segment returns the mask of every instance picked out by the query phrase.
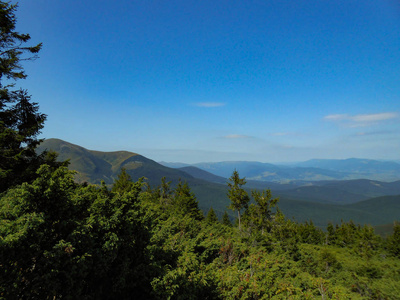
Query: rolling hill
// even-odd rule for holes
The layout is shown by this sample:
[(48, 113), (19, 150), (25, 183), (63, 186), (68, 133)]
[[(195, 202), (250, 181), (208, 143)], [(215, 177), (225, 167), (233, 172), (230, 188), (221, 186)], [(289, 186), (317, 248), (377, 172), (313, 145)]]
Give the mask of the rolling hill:
[[(348, 159), (346, 160), (311, 160), (306, 162), (283, 165), (278, 165), (267, 163), (244, 161), (231, 161), (221, 162), (199, 163), (191, 165), (218, 176), (229, 178), (235, 168), (242, 176), (250, 180), (286, 183), (292, 181), (317, 181), (366, 179), (384, 181), (393, 181), (400, 180), (400, 164), (393, 162), (383, 162), (374, 160), (354, 159)], [(184, 167), (188, 167), (188, 165), (180, 163), (162, 163), (166, 166), (179, 168)]]
[[(315, 182), (301, 181), (292, 181), (284, 184), (273, 182), (248, 180), (246, 188), (249, 193), (251, 189), (263, 189), (270, 188), (274, 197), (280, 196), (279, 207), (286, 216), (301, 222), (312, 219), (316, 225), (324, 227), (328, 222), (337, 223), (344, 221), (352, 220), (357, 223), (376, 225), (387, 224), (399, 219), (400, 213), (400, 196), (387, 196), (400, 194), (400, 181), (390, 183), (368, 180), (330, 181), (319, 181)], [(151, 186), (158, 186), (163, 176), (174, 185), (180, 180), (187, 181), (198, 200), (200, 208), (205, 212), (212, 206), (218, 215), (222, 215), (225, 210), (232, 216), (236, 215), (227, 209), (230, 202), (227, 196), (227, 179), (192, 166), (186, 166), (176, 169), (167, 167), (136, 153), (126, 151), (104, 152), (91, 150), (57, 139), (47, 139), (38, 147), (37, 151), (53, 150), (59, 153), (59, 160), (70, 160), (69, 168), (77, 171), (76, 180), (80, 182), (87, 182), (97, 184), (103, 181), (110, 186), (119, 173), (121, 168), (125, 168), (134, 181), (142, 177), (146, 177)], [(253, 164), (253, 172), (256, 168), (257, 164)], [(223, 164), (227, 171), (229, 165)], [(384, 197), (372, 198), (376, 196)]]
[(76, 145), (57, 139), (47, 139), (36, 148), (40, 152), (46, 150), (52, 150), (59, 153), (59, 160), (70, 160), (69, 169), (79, 171), (76, 177), (77, 181), (82, 182), (86, 181), (91, 183), (98, 184), (103, 180), (108, 184), (112, 184), (122, 168), (125, 168), (134, 181), (142, 177), (146, 177), (151, 185), (158, 185), (161, 178), (165, 176), (168, 180), (176, 183), (179, 179), (186, 180), (195, 179), (192, 176), (180, 170), (166, 167), (159, 164), (152, 160), (138, 154), (126, 151), (104, 152), (88, 150), (80, 146)]
[(206, 180), (206, 181), (224, 184), (228, 181), (228, 179), (220, 176), (218, 176), (203, 170), (193, 166), (187, 166), (179, 168), (179, 170), (183, 171), (189, 174), (195, 178)]
[(351, 174), (349, 179), (368, 178), (383, 181), (394, 181), (400, 179), (400, 164), (394, 161), (382, 161), (367, 159), (350, 158), (348, 159), (316, 159), (294, 164), (298, 167), (309, 167), (326, 169), (327, 170), (345, 172)]
[[(291, 199), (300, 200), (310, 202), (337, 204), (341, 205), (354, 203), (376, 197), (394, 195), (400, 195), (400, 181), (390, 182), (383, 182), (365, 179), (349, 180), (312, 181), (291, 181), (287, 183), (265, 181), (247, 180), (246, 188), (254, 189), (271, 189), (275, 195)], [(211, 182), (225, 184), (229, 179), (214, 175), (208, 172), (192, 166), (188, 166), (179, 169), (184, 171), (196, 178), (202, 179)]]
[[(77, 171), (75, 179), (79, 182), (86, 182), (94, 184), (100, 184), (103, 179), (107, 185), (111, 185), (117, 177), (121, 169), (124, 168), (134, 181), (142, 177), (147, 177), (146, 181), (153, 187), (159, 185), (162, 177), (166, 177), (166, 181), (171, 181), (172, 186), (175, 186), (179, 180), (187, 181), (198, 200), (199, 206), (203, 211), (207, 211), (212, 206), (217, 207), (219, 202), (227, 203), (228, 199), (226, 195), (227, 191), (226, 185), (211, 182), (196, 178), (182, 170), (170, 168), (164, 166), (152, 160), (138, 154), (126, 151), (104, 152), (89, 150), (77, 145), (69, 143), (59, 139), (47, 139), (36, 148), (39, 153), (45, 150), (51, 150), (55, 151), (59, 154), (58, 158), (60, 161), (69, 160), (70, 164), (68, 169)], [(226, 207), (222, 208), (223, 213)], [(209, 176), (216, 176), (211, 174)]]
[(338, 205), (308, 202), (282, 198), (279, 203), (279, 207), (284, 213), (289, 212), (288, 216), (292, 217), (296, 220), (302, 222), (312, 219), (315, 225), (323, 227), (328, 223), (340, 223), (342, 220), (346, 222), (351, 220), (356, 223), (362, 224), (377, 225), (387, 224), (400, 219), (400, 195), (397, 196), (388, 196), (373, 198), (353, 204), (345, 205)]

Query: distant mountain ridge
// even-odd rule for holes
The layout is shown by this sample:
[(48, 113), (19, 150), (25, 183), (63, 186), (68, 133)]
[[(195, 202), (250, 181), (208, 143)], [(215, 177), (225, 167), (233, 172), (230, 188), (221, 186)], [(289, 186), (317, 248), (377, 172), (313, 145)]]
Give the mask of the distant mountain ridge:
[[(351, 180), (322, 180), (318, 181), (296, 180), (289, 180), (284, 183), (269, 181), (257, 181), (247, 178), (246, 188), (249, 193), (251, 189), (263, 189), (270, 188), (274, 197), (280, 196), (279, 207), (287, 217), (294, 218), (299, 221), (313, 220), (316, 225), (324, 226), (329, 222), (337, 223), (341, 220), (347, 221), (351, 219), (358, 223), (368, 223), (374, 225), (387, 224), (397, 219), (400, 213), (400, 181), (390, 182), (383, 182), (365, 179)], [(174, 185), (180, 179), (187, 182), (197, 198), (201, 209), (205, 212), (212, 206), (220, 217), (225, 210), (234, 217), (233, 212), (228, 210), (229, 200), (227, 196), (227, 178), (216, 175), (194, 166), (181, 165), (179, 169), (169, 168), (136, 153), (125, 151), (104, 152), (91, 150), (57, 139), (47, 139), (38, 147), (37, 151), (52, 150), (58, 152), (60, 160), (70, 160), (69, 168), (79, 172), (76, 177), (77, 181), (98, 184), (103, 180), (107, 184), (112, 184), (123, 166), (135, 181), (145, 176), (148, 182), (154, 187), (160, 184), (160, 180), (163, 176)], [(253, 163), (243, 171), (257, 173), (257, 167), (265, 164), (259, 163)], [(235, 167), (230, 163), (221, 163), (226, 172), (230, 176)], [(274, 166), (278, 172), (281, 166)], [(246, 165), (243, 161), (240, 166)], [(228, 172), (229, 167), (233, 168)]]
[(350, 158), (348, 159), (314, 159), (299, 163), (295, 164), (296, 166), (301, 167), (312, 167), (321, 168), (334, 171), (341, 171), (345, 170), (352, 173), (367, 174), (377, 172), (386, 172), (396, 174), (400, 174), (400, 164), (394, 161), (382, 161), (367, 159)]
[[(246, 161), (232, 161), (205, 163), (197, 163), (191, 165), (221, 177), (229, 178), (232, 174), (232, 170), (236, 169), (240, 174), (249, 180), (268, 181), (272, 182), (305, 181), (339, 180), (366, 179), (384, 181), (393, 181), (400, 180), (400, 164), (396, 162), (380, 161), (376, 160), (351, 158), (342, 160), (328, 159), (316, 159), (298, 163), (279, 165), (258, 162)], [(171, 167), (178, 166), (182, 166), (182, 163), (162, 163)]]
[[(268, 188), (274, 191), (275, 195), (296, 200), (311, 202), (326, 203), (344, 205), (366, 200), (370, 198), (385, 196), (400, 195), (400, 181), (390, 182), (383, 182), (366, 179), (357, 179), (353, 180), (343, 180), (315, 181), (311, 182), (295, 181), (283, 184), (274, 182), (247, 180), (246, 188), (255, 189), (264, 189)], [(196, 178), (203, 179), (207, 181), (225, 184), (229, 179), (214, 175), (208, 172), (192, 166), (193, 167), (184, 167), (179, 169), (184, 171)]]
[(223, 184), (227, 184), (228, 179), (220, 176), (215, 175), (209, 172), (203, 170), (199, 168), (192, 166), (187, 166), (183, 167), (180, 167), (179, 170), (181, 170), (194, 177), (195, 178), (202, 179), (207, 181), (212, 182)]

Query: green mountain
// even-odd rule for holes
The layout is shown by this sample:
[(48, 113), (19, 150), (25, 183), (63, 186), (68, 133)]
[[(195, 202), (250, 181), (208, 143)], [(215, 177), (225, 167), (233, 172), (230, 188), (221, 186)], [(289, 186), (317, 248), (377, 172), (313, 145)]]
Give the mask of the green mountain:
[(367, 159), (349, 158), (351, 159), (315, 159), (295, 164), (295, 166), (300, 167), (308, 167), (319, 168), (334, 171), (346, 172), (351, 174), (352, 179), (366, 178), (387, 181), (394, 181), (400, 179), (400, 165), (398, 162), (390, 161), (382, 161)]
[(142, 177), (146, 177), (151, 185), (158, 185), (161, 178), (165, 176), (168, 180), (175, 183), (180, 179), (185, 180), (194, 179), (192, 176), (182, 171), (165, 167), (152, 160), (138, 154), (126, 151), (104, 152), (88, 150), (80, 146), (76, 145), (57, 139), (47, 139), (36, 148), (40, 152), (46, 150), (52, 150), (59, 153), (59, 160), (70, 160), (69, 168), (78, 172), (76, 176), (77, 181), (82, 182), (86, 182), (97, 184), (104, 180), (106, 184), (112, 184), (114, 180), (120, 172), (121, 168), (125, 168), (134, 181)]
[[(162, 177), (166, 177), (166, 181), (171, 181), (172, 186), (175, 186), (179, 180), (187, 181), (198, 200), (199, 206), (203, 211), (207, 211), (211, 206), (220, 208), (218, 213), (222, 213), (225, 211), (229, 201), (226, 195), (227, 191), (226, 185), (210, 182), (197, 178), (181, 170), (166, 167), (152, 160), (138, 154), (126, 151), (104, 152), (89, 150), (77, 145), (69, 143), (59, 139), (47, 139), (38, 146), (37, 151), (51, 150), (55, 151), (59, 154), (58, 158), (60, 161), (69, 160), (70, 164), (68, 169), (78, 171), (75, 178), (79, 182), (86, 182), (96, 184), (100, 184), (103, 179), (106, 184), (111, 185), (120, 172), (121, 168), (125, 168), (130, 177), (135, 181), (142, 177), (146, 177), (149, 184), (153, 187), (159, 185)], [(217, 204), (224, 203), (221, 205)]]
[[(312, 160), (300, 163), (283, 165), (276, 165), (267, 163), (243, 161), (229, 161), (223, 162), (201, 163), (194, 164), (194, 166), (219, 176), (228, 178), (232, 174), (232, 170), (236, 169), (240, 174), (250, 180), (282, 182), (295, 181), (349, 180), (354, 179), (365, 179), (385, 181), (393, 181), (400, 180), (400, 164), (393, 162), (385, 162), (373, 160), (355, 159), (348, 159), (344, 160)], [(172, 167), (180, 165), (179, 163), (169, 164)]]
[(361, 179), (356, 180), (331, 181), (323, 182), (325, 181), (308, 183), (307, 185), (294, 188), (289, 190), (279, 191), (279, 195), (293, 199), (324, 203), (339, 204), (350, 204), (376, 197), (396, 195), (400, 195), (400, 181), (390, 182), (382, 182), (373, 180)]
[[(357, 180), (347, 180), (315, 181), (301, 181), (297, 180), (284, 183), (265, 181), (247, 180), (246, 187), (250, 189), (271, 189), (275, 195), (289, 199), (300, 200), (310, 202), (337, 204), (341, 205), (354, 203), (376, 197), (392, 195), (400, 195), (400, 181), (390, 182), (383, 182), (365, 179), (359, 179)], [(184, 171), (196, 178), (202, 179), (211, 182), (226, 184), (228, 179), (213, 174), (193, 166), (186, 166), (179, 169)]]
[(321, 182), (316, 184), (327, 187), (336, 188), (346, 192), (368, 196), (368, 198), (375, 197), (390, 195), (400, 195), (400, 181), (389, 182), (385, 182), (373, 180), (363, 179), (355, 179), (357, 180), (335, 181)]
[[(312, 219), (316, 225), (324, 227), (329, 222), (338, 223), (342, 220), (346, 221), (351, 220), (357, 223), (374, 225), (387, 224), (397, 219), (400, 214), (400, 196), (388, 196), (370, 199), (372, 195), (388, 195), (396, 193), (400, 190), (400, 181), (389, 183), (367, 180), (335, 181), (323, 181), (310, 183), (313, 185), (299, 187), (297, 184), (311, 184), (307, 182), (293, 182), (282, 184), (274, 182), (256, 181), (248, 180), (247, 189), (249, 193), (251, 188), (262, 189), (270, 188), (274, 197), (280, 197), (279, 207), (286, 216), (302, 222)], [(212, 174), (194, 167), (184, 167), (180, 169), (169, 168), (136, 153), (126, 151), (104, 152), (90, 150), (58, 139), (47, 139), (38, 147), (38, 151), (53, 150), (59, 153), (59, 160), (70, 160), (69, 169), (77, 171), (76, 180), (80, 182), (99, 183), (104, 180), (106, 184), (112, 184), (122, 168), (125, 168), (134, 181), (145, 176), (150, 185), (155, 186), (159, 185), (161, 178), (164, 177), (174, 185), (180, 180), (187, 181), (198, 200), (200, 208), (207, 213), (211, 205), (219, 217), (226, 211), (235, 218), (235, 214), (227, 209), (230, 202), (227, 196), (227, 179)]]
[(338, 205), (318, 203), (281, 198), (279, 205), (280, 209), (284, 212), (289, 212), (287, 216), (292, 217), (296, 220), (302, 222), (309, 220), (313, 221), (315, 225), (325, 227), (328, 222), (339, 224), (342, 220), (346, 222), (351, 220), (355, 223), (364, 224), (369, 224), (373, 226), (387, 224), (399, 219), (400, 213), (400, 195), (396, 196), (388, 196), (373, 198), (353, 204), (343, 205)]
[(281, 191), (277, 192), (280, 196), (293, 199), (306, 201), (311, 202), (315, 202), (337, 204), (346, 204), (355, 203), (364, 200), (368, 199), (369, 197), (363, 194), (359, 194), (346, 191), (340, 189), (340, 188), (325, 186), (312, 185), (310, 186), (304, 186), (289, 190)]
[(308, 168), (280, 166), (267, 163), (239, 161), (225, 161), (227, 162), (205, 163), (200, 163), (194, 164), (194, 166), (219, 176), (228, 178), (232, 175), (232, 171), (236, 169), (240, 174), (249, 180), (266, 181), (285, 182), (295, 180), (320, 180), (343, 179), (350, 175), (342, 172), (340, 172), (314, 168)]
[(180, 167), (179, 170), (181, 170), (189, 174), (195, 178), (202, 179), (207, 181), (212, 182), (223, 184), (227, 184), (228, 179), (220, 176), (215, 175), (209, 172), (203, 170), (199, 168), (192, 166), (187, 166), (183, 167)]

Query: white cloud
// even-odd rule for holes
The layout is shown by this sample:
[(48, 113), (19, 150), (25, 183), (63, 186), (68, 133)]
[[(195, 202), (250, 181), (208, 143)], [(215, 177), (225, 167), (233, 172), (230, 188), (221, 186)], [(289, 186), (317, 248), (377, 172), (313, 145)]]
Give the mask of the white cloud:
[(366, 114), (353, 115), (343, 114), (334, 114), (325, 116), (324, 119), (328, 121), (332, 121), (341, 123), (349, 127), (363, 127), (368, 126), (375, 123), (392, 119), (398, 118), (399, 114), (396, 112), (384, 112), (386, 113)]
[(273, 136), (284, 136), (291, 135), (291, 133), (287, 132), (277, 132), (275, 133), (270, 134)]
[(391, 134), (394, 132), (390, 131), (373, 131), (371, 132), (359, 132), (355, 134), (358, 136), (367, 136), (384, 135)]
[(399, 116), (398, 115), (397, 113), (389, 112), (388, 112), (386, 113), (371, 114), (357, 115), (352, 117), (352, 120), (356, 122), (373, 122), (386, 120), (393, 119)]
[(212, 108), (217, 107), (221, 107), (226, 105), (225, 103), (217, 102), (200, 102), (193, 104), (198, 107)]
[(334, 115), (329, 115), (324, 117), (325, 120), (337, 121), (344, 120), (349, 118), (349, 115), (343, 114), (332, 114)]
[(299, 132), (275, 132), (268, 135), (273, 136), (279, 137), (284, 136), (296, 137), (303, 136), (306, 134)]
[(229, 139), (245, 139), (252, 138), (251, 136), (243, 135), (236, 134), (232, 134), (230, 135), (225, 136), (222, 138)]

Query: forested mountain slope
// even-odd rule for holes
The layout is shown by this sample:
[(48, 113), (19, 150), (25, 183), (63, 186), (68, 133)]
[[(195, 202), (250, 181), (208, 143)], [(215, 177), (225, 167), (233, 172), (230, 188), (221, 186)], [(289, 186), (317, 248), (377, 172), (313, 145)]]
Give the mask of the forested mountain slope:
[(120, 168), (125, 168), (134, 181), (142, 177), (146, 177), (151, 185), (159, 184), (162, 177), (165, 177), (175, 183), (180, 179), (185, 180), (194, 179), (191, 175), (179, 170), (166, 167), (159, 164), (152, 160), (138, 154), (126, 151), (105, 152), (90, 150), (84, 148), (58, 139), (47, 139), (36, 148), (40, 152), (46, 150), (51, 150), (56, 151), (59, 155), (59, 160), (69, 160), (70, 164), (69, 169), (78, 171), (76, 178), (80, 183), (85, 181), (99, 184), (103, 179), (106, 184), (112, 184), (114, 180), (122, 169)]
[(351, 173), (365, 174), (377, 174), (382, 173), (391, 174), (395, 176), (400, 176), (400, 163), (393, 161), (381, 161), (369, 159), (350, 158), (348, 159), (314, 159), (298, 163), (294, 165), (301, 167), (309, 167), (320, 168), (335, 171), (343, 171)]
[(209, 172), (226, 178), (230, 176), (231, 170), (235, 169), (248, 179), (253, 180), (269, 181), (284, 182), (298, 180), (308, 181), (335, 180), (368, 179), (383, 181), (395, 181), (400, 179), (400, 164), (393, 162), (384, 162), (373, 160), (351, 159), (345, 160), (316, 160), (300, 163), (284, 165), (246, 161), (229, 161), (221, 162), (197, 163), (192, 165)]
[[(323, 181), (310, 183), (302, 182), (282, 184), (274, 182), (250, 181), (245, 187), (250, 195), (252, 189), (263, 190), (269, 188), (275, 197), (279, 196), (281, 200), (279, 206), (286, 216), (301, 221), (312, 220), (317, 226), (326, 226), (329, 222), (338, 223), (342, 220), (347, 221), (352, 220), (357, 223), (374, 225), (390, 223), (395, 220), (400, 213), (395, 196), (390, 202), (379, 199), (370, 200), (368, 205), (364, 205), (360, 202), (359, 207), (357, 202), (372, 198), (370, 195), (390, 195), (397, 192), (400, 182), (387, 183), (368, 180), (334, 181)], [(180, 169), (168, 168), (138, 154), (126, 151), (106, 152), (94, 151), (57, 139), (48, 139), (39, 146), (39, 151), (50, 149), (59, 152), (59, 159), (64, 160), (69, 159), (71, 163), (69, 169), (79, 171), (75, 178), (80, 182), (99, 183), (103, 179), (107, 185), (112, 183), (123, 167), (134, 181), (145, 176), (150, 186), (157, 186), (161, 184), (161, 178), (166, 176), (166, 182), (170, 181), (175, 187), (179, 180), (186, 181), (198, 199), (199, 206), (206, 214), (211, 206), (220, 217), (226, 210), (233, 218), (236, 214), (228, 208), (230, 202), (227, 196), (227, 179), (217, 176), (195, 167), (184, 167)], [(295, 184), (308, 184), (308, 186), (299, 187)], [(355, 203), (353, 206), (345, 204)], [(384, 207), (386, 212), (382, 213)]]
[(304, 222), (311, 219), (315, 225), (324, 227), (329, 223), (337, 224), (342, 221), (347, 222), (351, 220), (357, 224), (361, 224), (378, 225), (391, 223), (399, 219), (400, 213), (400, 195), (397, 196), (387, 196), (370, 199), (356, 203), (347, 205), (339, 205), (316, 203), (306, 201), (294, 200), (283, 197), (280, 198), (279, 206), (283, 212), (290, 212), (289, 216), (300, 222)]

